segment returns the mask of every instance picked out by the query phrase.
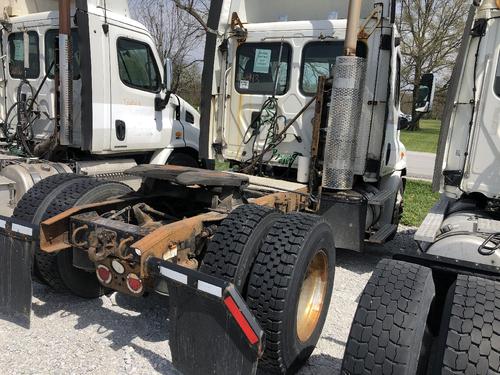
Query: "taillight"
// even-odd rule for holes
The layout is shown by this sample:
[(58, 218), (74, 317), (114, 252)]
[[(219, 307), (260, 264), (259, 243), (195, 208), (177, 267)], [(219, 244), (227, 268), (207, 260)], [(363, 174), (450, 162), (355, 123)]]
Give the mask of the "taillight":
[(98, 278), (101, 283), (106, 284), (110, 284), (112, 280), (112, 274), (111, 270), (107, 267), (103, 265), (99, 265), (96, 270), (96, 273)]
[(127, 277), (127, 286), (129, 290), (133, 293), (138, 294), (142, 292), (143, 290), (143, 286), (142, 281), (137, 275), (133, 274), (129, 274)]

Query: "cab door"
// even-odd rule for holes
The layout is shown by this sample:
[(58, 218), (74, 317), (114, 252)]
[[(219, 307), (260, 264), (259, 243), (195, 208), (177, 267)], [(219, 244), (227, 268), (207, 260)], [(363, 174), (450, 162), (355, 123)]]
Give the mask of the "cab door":
[(152, 47), (153, 43), (149, 36), (110, 24), (109, 35), (110, 47), (111, 124), (111, 152), (144, 151), (167, 147), (171, 140), (171, 122), (167, 120), (174, 117), (172, 106), (168, 106), (164, 111), (155, 111), (155, 99), (162, 96), (162, 76), (159, 61)]
[(478, 66), (484, 66), (484, 75), (474, 77), (479, 94), (474, 98), (477, 102), (475, 110), (475, 123), (471, 130), (470, 141), (470, 148), (467, 153), (462, 184), (462, 189), (468, 192), (480, 192), (487, 196), (497, 196), (500, 184), (499, 159), (500, 151), (500, 41), (500, 24), (495, 24), (489, 31), (485, 43), (484, 51), (493, 51), (488, 54), (484, 52), (479, 57)]

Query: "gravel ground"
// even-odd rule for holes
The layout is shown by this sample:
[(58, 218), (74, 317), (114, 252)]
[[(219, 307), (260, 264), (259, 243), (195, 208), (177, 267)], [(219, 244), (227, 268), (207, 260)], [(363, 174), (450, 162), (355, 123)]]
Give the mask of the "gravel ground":
[[(172, 366), (169, 347), (168, 298), (157, 296), (139, 299), (116, 294), (93, 301), (82, 300), (68, 295), (55, 294), (45, 287), (35, 283), (31, 330), (26, 330), (5, 321), (0, 321), (0, 369), (2, 373), (29, 374), (81, 374), (88, 373), (111, 374), (179, 374)], [(300, 374), (329, 375), (339, 373), (345, 345), (358, 299), (376, 264), (381, 257), (390, 257), (390, 252), (402, 248), (414, 248), (412, 237), (414, 231), (409, 228), (401, 228), (395, 240), (384, 247), (372, 247), (363, 255), (345, 252), (338, 252), (334, 291), (328, 317), (322, 336), (314, 353)]]

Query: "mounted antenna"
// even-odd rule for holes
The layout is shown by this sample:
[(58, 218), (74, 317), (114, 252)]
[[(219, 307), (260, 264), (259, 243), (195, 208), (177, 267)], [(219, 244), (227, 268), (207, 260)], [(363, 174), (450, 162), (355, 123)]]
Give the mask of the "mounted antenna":
[(107, 15), (107, 7), (106, 0), (103, 1), (104, 7), (104, 24), (102, 25), (103, 31), (106, 35), (109, 33), (109, 25)]

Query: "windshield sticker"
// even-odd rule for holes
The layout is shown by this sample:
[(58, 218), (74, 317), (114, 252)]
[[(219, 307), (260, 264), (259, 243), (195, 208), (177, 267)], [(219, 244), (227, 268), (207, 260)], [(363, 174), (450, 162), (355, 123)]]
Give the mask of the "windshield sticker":
[(241, 80), (240, 83), (240, 89), (243, 89), (248, 90), (249, 88), (249, 81), (247, 80)]
[(11, 42), (13, 42), (14, 52), (14, 60), (17, 61), (23, 61), (24, 59), (24, 42), (23, 40), (15, 39)]
[(265, 74), (269, 73), (271, 60), (271, 55), (272, 51), (269, 49), (256, 49), (255, 56), (254, 67), (253, 72), (256, 73), (261, 73)]

